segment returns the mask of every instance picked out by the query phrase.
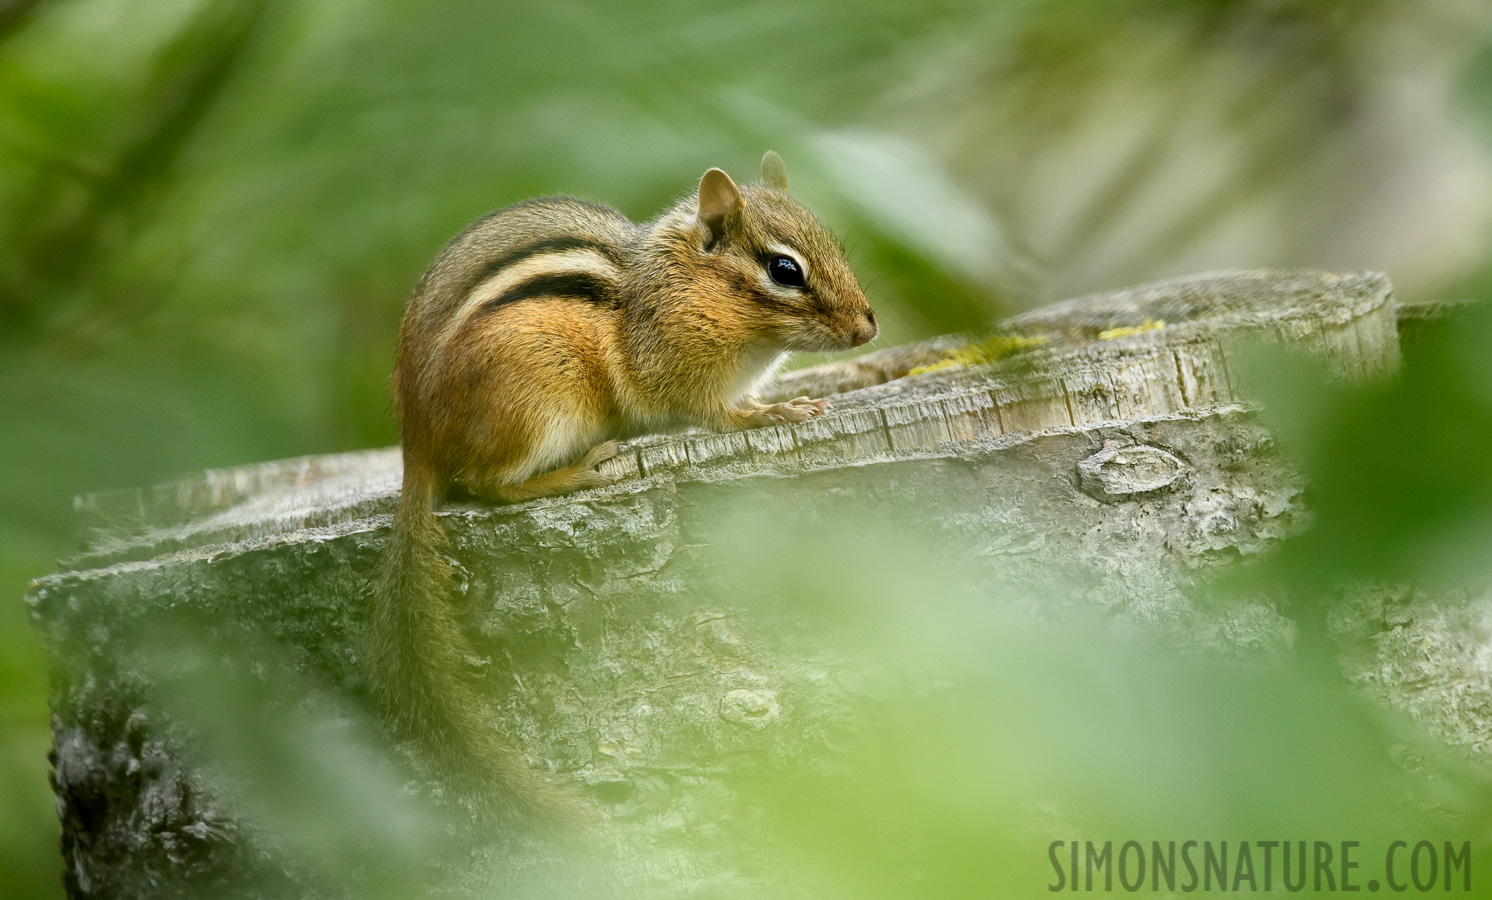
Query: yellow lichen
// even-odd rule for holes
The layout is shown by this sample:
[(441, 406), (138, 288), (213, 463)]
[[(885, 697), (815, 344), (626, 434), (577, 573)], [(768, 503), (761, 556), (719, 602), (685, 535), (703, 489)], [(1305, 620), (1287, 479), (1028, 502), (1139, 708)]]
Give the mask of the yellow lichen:
[(908, 371), (907, 375), (918, 375), (957, 367), (964, 364), (951, 356), (938, 362), (912, 368)]
[(1107, 341), (1151, 331), (1162, 331), (1166, 325), (1165, 320), (1158, 320), (1147, 317), (1141, 325), (1117, 327), (1102, 331), (1098, 335), (1099, 340)]
[(1048, 343), (1047, 336), (995, 335), (983, 341), (971, 343), (947, 352), (945, 359), (910, 369), (907, 375), (916, 375), (959, 367), (990, 364), (1018, 352)]

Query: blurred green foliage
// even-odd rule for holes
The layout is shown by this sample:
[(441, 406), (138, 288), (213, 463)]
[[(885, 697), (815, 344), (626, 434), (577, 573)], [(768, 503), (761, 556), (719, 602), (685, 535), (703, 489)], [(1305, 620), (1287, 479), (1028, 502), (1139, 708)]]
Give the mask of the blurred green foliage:
[(1276, 432), (1309, 477), (1309, 499), (1319, 520), (1276, 560), (1272, 576), (1308, 597), (1356, 580), (1407, 583), (1439, 588), (1492, 582), (1492, 468), (1488, 464), (1492, 430), (1492, 304), (1482, 302), (1449, 311), (1407, 347), (1405, 370), (1392, 382), (1368, 386), (1347, 385), (1327, 377), (1319, 361), (1261, 350), (1245, 367), (1254, 394), (1262, 399)]
[[(767, 146), (786, 155), (796, 191), (844, 236), (892, 342), (986, 324), (1003, 310), (1092, 289), (1220, 266), (1294, 265), (1388, 270), (1406, 300), (1492, 292), (1486, 228), (1492, 215), (1492, 17), (1481, 4), (1442, 0), (1069, 0), (698, 3), (417, 3), (398, 0), (0, 0), (0, 595), (13, 598), (71, 548), (70, 494), (148, 482), (180, 470), (388, 443), (394, 439), (384, 387), (402, 298), (444, 240), (481, 212), (537, 193), (568, 192), (608, 201), (636, 218), (652, 215), (712, 164), (746, 176)], [(1264, 384), (1319, 491), (1320, 523), (1282, 565), (1308, 594), (1327, 579), (1474, 570), (1490, 507), (1479, 458), (1487, 411), (1488, 329), (1472, 323), (1394, 385), (1362, 391)], [(45, 774), (45, 679), (19, 603), (0, 604), (0, 880), (23, 896), (55, 895), (57, 858)], [(1087, 696), (1079, 682), (1037, 703)], [(1192, 764), (1220, 763), (1200, 738)], [(868, 844), (841, 849), (888, 861)], [(1147, 676), (1169, 691), (1175, 673)]]

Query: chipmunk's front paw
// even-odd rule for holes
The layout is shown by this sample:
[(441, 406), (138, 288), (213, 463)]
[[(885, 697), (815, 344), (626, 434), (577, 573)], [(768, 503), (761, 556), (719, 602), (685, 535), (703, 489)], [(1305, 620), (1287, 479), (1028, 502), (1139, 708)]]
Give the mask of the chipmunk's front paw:
[(771, 405), (762, 410), (762, 414), (775, 422), (800, 423), (810, 418), (822, 415), (828, 409), (828, 401), (821, 399), (816, 400), (805, 397), (800, 397), (792, 400)]

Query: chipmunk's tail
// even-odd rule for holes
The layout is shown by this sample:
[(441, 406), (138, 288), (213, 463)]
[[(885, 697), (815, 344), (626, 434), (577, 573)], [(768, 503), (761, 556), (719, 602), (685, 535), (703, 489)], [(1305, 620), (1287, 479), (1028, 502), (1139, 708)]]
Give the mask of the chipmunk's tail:
[(485, 701), (467, 668), (473, 653), (450, 602), (452, 564), (446, 555), (448, 539), (433, 509), (442, 491), (431, 469), (409, 459), (407, 453), (403, 489), (394, 519), (391, 537), (378, 572), (373, 598), (371, 682), (383, 715), (398, 740), (413, 743), (419, 758), (443, 784), (487, 825), (546, 824), (564, 816), (558, 792), (543, 780), (520, 751), (494, 729)]

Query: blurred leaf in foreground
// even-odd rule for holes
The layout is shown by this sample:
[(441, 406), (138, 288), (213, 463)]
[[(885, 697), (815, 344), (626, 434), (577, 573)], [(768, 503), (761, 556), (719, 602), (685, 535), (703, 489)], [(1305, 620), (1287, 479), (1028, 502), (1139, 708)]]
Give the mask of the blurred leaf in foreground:
[[(787, 771), (754, 771), (754, 796), (799, 867), (794, 877), (827, 897), (967, 897), (1037, 895), (1054, 879), (1046, 848), (1051, 840), (1150, 841), (1357, 840), (1379, 849), (1404, 833), (1483, 836), (1487, 785), (1453, 761), (1445, 761), (1440, 780), (1431, 781), (1396, 764), (1390, 750), (1415, 745), (1421, 754), (1444, 756), (1423, 732), (1371, 705), (1330, 672), (1284, 659), (1240, 663), (1165, 646), (1105, 625), (1097, 610), (1056, 623), (1035, 621), (1028, 610), (1066, 606), (1056, 577), (1051, 592), (1019, 597), (986, 578), (971, 579), (964, 547), (933, 546), (910, 531), (896, 510), (884, 510), (885, 517), (816, 518), (810, 527), (786, 527), (762, 512), (722, 517), (735, 543), (729, 552), (775, 608), (796, 610), (807, 627), (829, 637), (859, 666), (912, 674), (859, 703), (856, 720), (833, 739), (840, 753)], [(773, 558), (768, 574), (748, 561)]]
[(1481, 303), (1450, 311), (1416, 341), (1413, 358), (1392, 378), (1369, 384), (1350, 383), (1329, 374), (1321, 362), (1264, 346), (1244, 355), (1242, 369), (1251, 394), (1260, 398), (1265, 416), (1306, 475), (1313, 522), (1305, 533), (1289, 541), (1274, 561), (1273, 574), (1307, 595), (1359, 581), (1392, 580), (1428, 586), (1483, 585), (1492, 581), (1492, 352), (1492, 304)]

